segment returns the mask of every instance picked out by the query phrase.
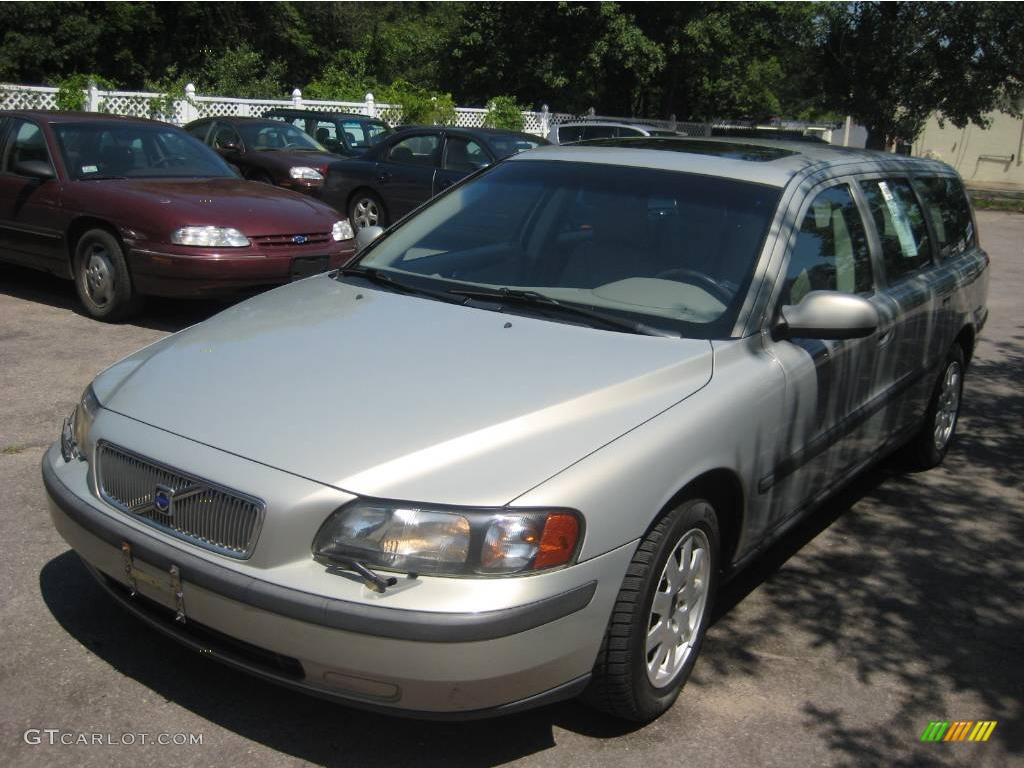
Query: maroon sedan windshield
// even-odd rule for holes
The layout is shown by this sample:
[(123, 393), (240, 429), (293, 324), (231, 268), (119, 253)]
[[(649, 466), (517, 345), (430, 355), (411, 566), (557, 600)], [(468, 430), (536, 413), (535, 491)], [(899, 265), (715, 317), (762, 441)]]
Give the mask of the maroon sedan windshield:
[(175, 128), (132, 123), (117, 124), (105, 123), (62, 123), (55, 126), (59, 147), (70, 177), (76, 180), (109, 179), (114, 178), (234, 177), (237, 176), (219, 156), (197, 140)]

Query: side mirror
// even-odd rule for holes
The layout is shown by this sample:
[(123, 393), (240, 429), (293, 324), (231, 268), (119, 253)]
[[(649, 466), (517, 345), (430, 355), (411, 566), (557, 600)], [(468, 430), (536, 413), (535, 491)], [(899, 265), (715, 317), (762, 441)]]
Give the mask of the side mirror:
[(863, 297), (831, 291), (812, 291), (807, 294), (799, 304), (783, 306), (772, 330), (774, 339), (807, 338), (830, 340), (858, 338), (869, 336), (877, 330), (879, 323), (878, 312), (874, 305)]
[(379, 226), (371, 226), (360, 229), (356, 235), (356, 253), (360, 252), (383, 234), (384, 230)]
[(39, 160), (23, 160), (15, 163), (12, 170), (18, 175), (31, 177), (41, 180), (47, 180), (55, 178), (55, 173), (53, 168), (48, 162)]

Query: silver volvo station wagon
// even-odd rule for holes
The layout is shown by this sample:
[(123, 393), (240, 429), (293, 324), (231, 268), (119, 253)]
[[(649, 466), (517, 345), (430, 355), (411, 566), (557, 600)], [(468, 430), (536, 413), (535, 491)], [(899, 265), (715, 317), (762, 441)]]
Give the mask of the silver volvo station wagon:
[(966, 368), (986, 317), (988, 266), (961, 182), (952, 168), (937, 162), (819, 145), (648, 137), (532, 150), (473, 175), (386, 231), (363, 230), (360, 257), (350, 266), (266, 292), (121, 360), (94, 379), (41, 466), (55, 526), (109, 593), (152, 626), (231, 665), (304, 691), (379, 710), (424, 717), (476, 717), (499, 714), (579, 695), (623, 719), (650, 720), (670, 707), (695, 665), (719, 586), (816, 504), (871, 463), (895, 451), (920, 468), (940, 463), (954, 435)]

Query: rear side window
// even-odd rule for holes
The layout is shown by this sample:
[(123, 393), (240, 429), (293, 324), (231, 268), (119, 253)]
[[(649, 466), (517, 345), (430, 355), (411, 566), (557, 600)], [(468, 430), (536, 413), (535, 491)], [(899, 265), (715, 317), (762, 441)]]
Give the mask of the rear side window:
[(931, 262), (931, 245), (923, 212), (908, 181), (899, 178), (861, 181), (861, 185), (881, 241), (884, 266), (888, 280), (894, 281), (911, 274)]
[(874, 287), (868, 240), (865, 227), (848, 185), (844, 184), (823, 191), (814, 198), (802, 221), (790, 258), (782, 298), (782, 304), (798, 304), (811, 290), (829, 290), (852, 294), (869, 292)]
[(583, 126), (563, 126), (558, 129), (558, 137), (560, 143), (566, 143), (580, 141), (583, 136)]
[(945, 259), (957, 256), (972, 248), (975, 244), (974, 227), (969, 203), (962, 185), (959, 180), (953, 177), (941, 177), (917, 178), (913, 180), (914, 186), (924, 203), (936, 237), (940, 259)]

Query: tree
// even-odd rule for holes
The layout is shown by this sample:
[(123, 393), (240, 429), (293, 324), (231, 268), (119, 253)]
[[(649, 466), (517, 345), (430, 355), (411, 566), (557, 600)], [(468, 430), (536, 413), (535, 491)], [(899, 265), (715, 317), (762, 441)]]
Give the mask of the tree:
[(1024, 92), (1021, 63), (1024, 58), (1024, 22), (1015, 4), (973, 3), (860, 2), (826, 7), (823, 19), (825, 32), (821, 47), (824, 99), (868, 128), (868, 147), (881, 149), (899, 141), (912, 142), (919, 133), (933, 112), (961, 128), (972, 122), (984, 127), (988, 122), (985, 114), (999, 108), (1020, 115), (1019, 101)]

